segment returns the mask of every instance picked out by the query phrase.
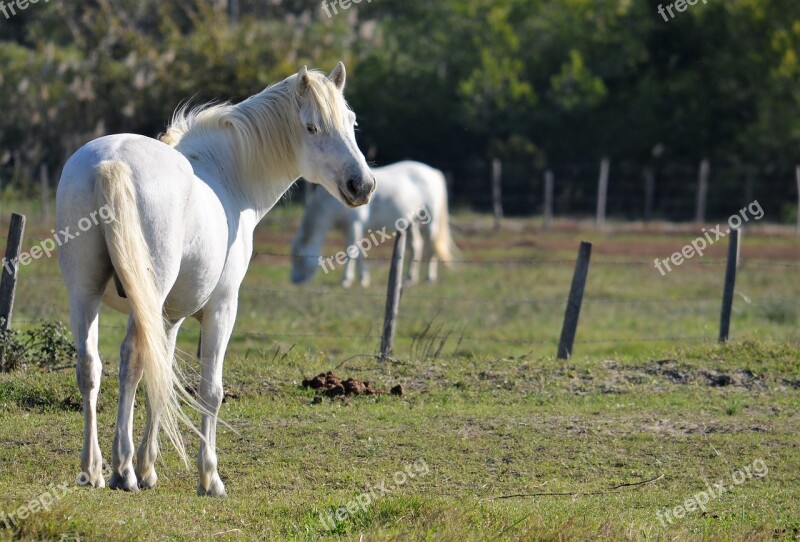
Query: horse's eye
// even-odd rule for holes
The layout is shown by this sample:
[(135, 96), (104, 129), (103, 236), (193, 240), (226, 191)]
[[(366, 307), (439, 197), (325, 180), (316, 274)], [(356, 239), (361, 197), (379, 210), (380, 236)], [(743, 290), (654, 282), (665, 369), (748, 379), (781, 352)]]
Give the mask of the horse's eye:
[(317, 125), (313, 124), (308, 124), (307, 126), (307, 130), (309, 134), (315, 135), (319, 133), (319, 128)]

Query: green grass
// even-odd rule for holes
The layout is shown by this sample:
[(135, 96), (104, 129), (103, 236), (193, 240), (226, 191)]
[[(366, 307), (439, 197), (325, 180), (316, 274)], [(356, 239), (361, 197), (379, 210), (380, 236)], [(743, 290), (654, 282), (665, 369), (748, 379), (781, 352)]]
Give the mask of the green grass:
[[(793, 267), (758, 264), (796, 261), (797, 241), (785, 235), (754, 231), (744, 237), (730, 344), (715, 344), (723, 271), (724, 243), (714, 247), (704, 261), (690, 261), (663, 278), (652, 266), (653, 257), (666, 258), (697, 235), (690, 227), (680, 233), (646, 233), (628, 227), (603, 235), (562, 225), (553, 233), (538, 232), (533, 221), (512, 221), (502, 232), (493, 232), (484, 218), (461, 213), (454, 220), (463, 260), (557, 260), (535, 265), (461, 264), (442, 271), (440, 283), (411, 288), (403, 294), (396, 361), (381, 363), (374, 358), (383, 311), (388, 246), (373, 252), (373, 288), (341, 291), (338, 270), (301, 289), (289, 284), (287, 258), (261, 255), (254, 260), (242, 294), (237, 328), (225, 366), (225, 386), (231, 393), (220, 414), (235, 430), (219, 428), (220, 472), (230, 496), (219, 500), (195, 497), (196, 475), (182, 468), (174, 451), (165, 450), (157, 489), (135, 494), (73, 487), (81, 445), (80, 401), (72, 370), (45, 372), (33, 368), (0, 375), (0, 512), (9, 512), (64, 482), (71, 489), (47, 511), (39, 511), (6, 530), (0, 520), (0, 539), (51, 540), (253, 540), (257, 539), (432, 540), (690, 539), (735, 540), (796, 539), (800, 530), (797, 435), (800, 430), (800, 356), (797, 351), (797, 281)], [(65, 298), (54, 261), (40, 260), (23, 269), (15, 312), (20, 322), (67, 317)], [(553, 359), (578, 242), (584, 238), (595, 243), (574, 357), (567, 362)], [(103, 457), (109, 461), (117, 398), (116, 358), (125, 317), (104, 312), (101, 343), (105, 361), (98, 417)], [(402, 383), (406, 395), (315, 401), (299, 384), (303, 378), (333, 368), (341, 375), (372, 381), (385, 390)], [(655, 513), (674, 508), (719, 479), (730, 485), (732, 474), (761, 458), (769, 474), (746, 481), (666, 528)], [(430, 469), (327, 530), (318, 517), (336, 510), (419, 459)], [(259, 252), (285, 253), (298, 216), (295, 208), (278, 208), (260, 230), (255, 243)], [(422, 355), (433, 329), (448, 336), (438, 358)], [(197, 326), (188, 322), (180, 348), (194, 352)], [(134, 420), (137, 440), (144, 422), (140, 397)], [(48, 227), (29, 229), (28, 236), (46, 235)], [(561, 495), (498, 497), (533, 493), (569, 493)], [(340, 249), (336, 242), (328, 242), (326, 255)], [(660, 478), (650, 484), (609, 488)]]

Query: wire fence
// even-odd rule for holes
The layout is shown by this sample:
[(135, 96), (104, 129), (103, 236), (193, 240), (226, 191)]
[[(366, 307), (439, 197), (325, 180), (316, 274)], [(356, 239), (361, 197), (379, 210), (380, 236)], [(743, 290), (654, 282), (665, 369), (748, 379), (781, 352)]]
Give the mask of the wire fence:
[[(682, 283), (691, 282), (690, 275), (699, 280), (701, 295), (688, 295), (681, 289), (671, 296), (668, 288), (642, 297), (637, 289), (634, 298), (602, 291), (621, 288), (630, 280), (659, 278), (652, 261), (600, 259), (592, 263), (575, 349), (578, 353), (590, 346), (612, 346), (661, 343), (672, 344), (715, 342), (721, 301), (725, 260), (698, 260), (683, 271)], [(440, 292), (435, 285), (407, 288), (403, 290), (400, 313), (399, 339), (410, 349), (421, 341), (448, 341), (448, 352), (471, 351), (474, 344), (482, 345), (478, 352), (502, 351), (505, 347), (555, 353), (568, 292), (565, 279), (549, 292), (487, 295), (464, 289), (462, 293)], [(292, 343), (316, 350), (344, 343), (351, 346), (342, 355), (361, 353), (372, 345), (376, 352), (381, 336), (386, 293), (383, 287), (344, 289), (337, 285), (297, 287), (283, 283), (272, 287), (246, 281), (240, 291), (240, 304), (246, 312), (263, 311), (264, 325), (255, 329), (259, 317), (240, 318), (231, 339), (232, 343)], [(779, 329), (789, 338), (797, 338), (789, 328), (797, 321), (797, 295), (791, 290), (778, 296), (766, 288), (754, 293), (739, 292), (734, 305), (744, 322), (753, 311), (764, 316), (763, 322), (746, 322), (747, 330), (734, 328), (733, 337)], [(453, 261), (457, 269), (441, 280), (453, 282), (479, 268), (483, 274), (522, 267), (524, 275), (548, 274), (569, 275), (574, 259), (465, 259)], [(67, 320), (66, 304), (42, 305), (39, 312), (26, 305), (26, 298), (38, 290), (64, 289), (57, 273), (21, 276), (20, 313), (14, 325), (34, 324), (43, 317)], [(782, 282), (800, 263), (743, 259), (740, 266), (741, 279), (753, 271), (755, 282)], [(292, 255), (282, 252), (259, 252), (253, 255), (252, 275), (260, 275), (266, 267), (286, 271)], [(185, 340), (198, 340), (201, 326), (189, 321), (181, 329)], [(331, 327), (325, 320), (347, 319), (349, 309), (360, 316), (352, 320), (351, 332), (344, 332), (341, 322)], [(478, 313), (507, 315), (494, 325), (472, 315)], [(99, 326), (122, 334), (126, 328), (124, 320)], [(646, 319), (669, 319), (669, 326), (647, 325)], [(374, 257), (369, 262), (379, 265), (384, 273), (388, 257)], [(598, 288), (593, 287), (592, 273), (604, 275)], [(343, 307), (344, 314), (334, 316), (335, 307)], [(315, 328), (313, 314), (323, 315)]]
[[(792, 224), (796, 220), (798, 191), (795, 168), (709, 162), (706, 172), (705, 188), (700, 189), (702, 164), (667, 162), (656, 159), (641, 160), (613, 158), (609, 162), (606, 196), (608, 218), (620, 220), (663, 220), (676, 222), (693, 220), (697, 211), (699, 191), (705, 192), (702, 213), (710, 219), (723, 219), (742, 207), (758, 199), (770, 222)], [(548, 173), (552, 176), (552, 209), (555, 217), (594, 216), (597, 210), (598, 182), (602, 168), (600, 160), (593, 163), (554, 163), (544, 168), (520, 161), (503, 161), (501, 171), (501, 204), (506, 214), (518, 216), (542, 215), (545, 211), (545, 186)], [(491, 212), (494, 202), (492, 183), (492, 164), (490, 160), (468, 159), (451, 163), (431, 163), (447, 174), (454, 204), (471, 208), (480, 212)]]
[[(654, 159), (639, 160), (621, 157), (610, 159), (605, 187), (603, 191), (604, 213), (610, 220), (687, 222), (695, 219), (698, 213), (710, 220), (723, 220), (756, 200), (765, 213), (765, 221), (775, 224), (795, 224), (798, 216), (798, 181), (795, 167), (785, 164), (779, 167), (773, 164), (767, 166), (708, 162), (705, 181), (701, 181), (703, 167), (699, 164), (671, 162)], [(430, 160), (430, 164), (446, 174), (452, 207), (468, 208), (481, 213), (491, 212), (497, 204), (509, 216), (541, 216), (550, 211), (554, 217), (594, 217), (598, 211), (599, 185), (603, 162), (554, 163), (544, 167), (520, 160), (503, 160), (499, 182), (502, 188), (496, 192), (493, 186), (493, 160), (467, 158), (456, 162)], [(48, 219), (54, 206), (55, 177), (49, 178), (46, 172), (39, 174), (40, 182), (25, 178), (20, 195), (29, 202), (37, 199), (35, 209)], [(551, 196), (548, 203), (546, 184), (548, 174), (552, 179)], [(0, 220), (3, 220), (4, 207), (0, 201)]]
[[(454, 272), (445, 278), (446, 287), (403, 288), (399, 338), (412, 344), (436, 341), (455, 343), (454, 352), (463, 344), (515, 345), (524, 348), (555, 346), (568, 303), (568, 277), (576, 262), (574, 258), (525, 256), (525, 250), (509, 252), (513, 257), (481, 257), (482, 249), (474, 250), (452, 261)], [(576, 345), (656, 343), (711, 342), (718, 321), (728, 259), (696, 258), (679, 272), (683, 273), (690, 268), (701, 272), (704, 278), (689, 287), (679, 278), (680, 288), (671, 289), (670, 282), (660, 281), (653, 261), (636, 257), (617, 257), (610, 254), (592, 260), (589, 284), (582, 301), (585, 322), (577, 334)], [(231, 341), (277, 341), (301, 343), (310, 348), (334, 344), (341, 350), (355, 347), (342, 341), (357, 343), (359, 349), (378, 345), (386, 300), (384, 289), (365, 290), (334, 287), (293, 287), (284, 282), (268, 287), (259, 277), (266, 269), (251, 270), (240, 292), (240, 319)], [(759, 332), (771, 325), (794, 324), (800, 317), (793, 301), (798, 297), (794, 289), (787, 294), (776, 290), (776, 283), (789, 281), (800, 262), (745, 258), (738, 262), (741, 274), (779, 271), (783, 279), (758, 276), (736, 298), (740, 307), (760, 309), (764, 321), (750, 327)], [(21, 286), (16, 324), (29, 325), (42, 318), (67, 319), (64, 290), (52, 259), (48, 264), (25, 267), (20, 274)], [(318, 259), (319, 255), (295, 255), (279, 250), (258, 250), (253, 253), (251, 267), (265, 265), (285, 271), (294, 257)], [(395, 257), (371, 253), (368, 261), (384, 270)], [(124, 331), (123, 317), (101, 325), (103, 329)], [(182, 333), (189, 337), (200, 334), (199, 324), (187, 322)], [(651, 281), (652, 288), (628, 288), (631, 283)], [(276, 317), (261, 324), (253, 314)], [(599, 272), (604, 280), (595, 282), (592, 277)], [(670, 324), (659, 327), (659, 319)]]

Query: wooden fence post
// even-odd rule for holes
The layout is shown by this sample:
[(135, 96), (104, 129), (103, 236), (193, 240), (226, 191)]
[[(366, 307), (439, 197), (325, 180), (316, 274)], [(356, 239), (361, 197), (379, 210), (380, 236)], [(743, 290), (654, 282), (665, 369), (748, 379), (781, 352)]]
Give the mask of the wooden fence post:
[(239, 0), (228, 0), (227, 4), (228, 9), (229, 23), (232, 27), (238, 25), (239, 21), (240, 13), (240, 9)]
[(708, 182), (710, 171), (710, 164), (708, 159), (704, 159), (700, 165), (698, 180), (698, 186), (696, 204), (695, 223), (704, 223), (705, 221), (706, 206), (708, 186)]
[[(13, 151), (13, 159), (14, 163), (12, 177), (12, 183), (17, 181), (21, 185), (25, 184), (22, 178), (22, 164), (21, 153), (18, 149)], [(23, 191), (23, 196), (28, 196), (30, 195)]]
[(605, 225), (607, 200), (607, 194), (609, 178), (610, 162), (608, 158), (604, 158), (601, 162), (600, 171), (598, 182), (597, 208), (596, 225), (598, 229), (602, 229)]
[(547, 170), (545, 174), (544, 193), (544, 211), (543, 230), (549, 230), (553, 216), (553, 202), (554, 180), (554, 174), (552, 170)]
[(588, 274), (592, 244), (587, 242), (581, 242), (566, 309), (557, 354), (558, 359), (568, 359), (572, 354), (585, 285)]
[(405, 249), (405, 231), (399, 230), (396, 235), (388, 282), (384, 324), (380, 350), (380, 356), (382, 360), (386, 359), (393, 349), (397, 319), (399, 311), (399, 305), (402, 291), (403, 275), (403, 265)]
[(722, 304), (720, 321), (719, 342), (723, 343), (728, 341), (734, 293), (739, 250), (739, 233), (738, 229), (733, 229), (729, 236), (729, 243)]
[(796, 180), (798, 191), (798, 201), (796, 223), (796, 235), (800, 238), (800, 164), (796, 168)]
[(753, 202), (754, 181), (753, 174), (748, 173), (746, 178), (745, 191), (745, 205), (748, 205)]
[(494, 222), (494, 228), (498, 230), (501, 226), (501, 222), (503, 217), (501, 181), (502, 173), (502, 165), (499, 159), (492, 159), (492, 193)]
[[(26, 216), (14, 213), (11, 218), (5, 254), (0, 271), (0, 333), (7, 331), (11, 325), (13, 307), (19, 261), (18, 260), (20, 254)], [(5, 368), (4, 352), (0, 348), (0, 372)]]
[(655, 194), (655, 174), (652, 167), (646, 167), (643, 174), (644, 178), (644, 192), (645, 196), (644, 207), (644, 219), (645, 223), (649, 223), (652, 219), (653, 213)]
[(43, 163), (40, 167), (39, 176), (40, 186), (41, 212), (42, 220), (45, 221), (49, 220), (50, 216), (49, 180), (47, 164)]

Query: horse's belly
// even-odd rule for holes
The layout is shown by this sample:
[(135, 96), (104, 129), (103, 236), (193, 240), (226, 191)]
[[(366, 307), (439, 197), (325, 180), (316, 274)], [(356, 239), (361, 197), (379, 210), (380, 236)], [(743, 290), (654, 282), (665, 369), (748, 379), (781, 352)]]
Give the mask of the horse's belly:
[(112, 280), (107, 283), (102, 300), (105, 305), (116, 311), (126, 314), (130, 313), (130, 304), (128, 299), (120, 297), (117, 292), (115, 284), (113, 280)]
[[(164, 306), (165, 316), (170, 320), (176, 320), (196, 314), (206, 303), (213, 292), (215, 284), (199, 282), (186, 277), (182, 279), (180, 278), (173, 287), (167, 297)], [(130, 305), (129, 300), (118, 295), (113, 279), (107, 285), (102, 298), (103, 304), (114, 310), (126, 314), (130, 313)], [(195, 284), (194, 288), (189, 284)]]
[(194, 315), (204, 307), (219, 284), (224, 271), (229, 250), (229, 233), (226, 216), (221, 203), (205, 184), (199, 183), (194, 188), (192, 210), (185, 213), (184, 235), (179, 269), (165, 301), (165, 312), (168, 318), (177, 319)]
[(213, 293), (219, 280), (219, 274), (213, 274), (214, 269), (205, 268), (201, 269), (188, 269), (180, 274), (167, 297), (164, 305), (166, 316), (170, 319), (177, 319), (194, 315), (204, 307)]

